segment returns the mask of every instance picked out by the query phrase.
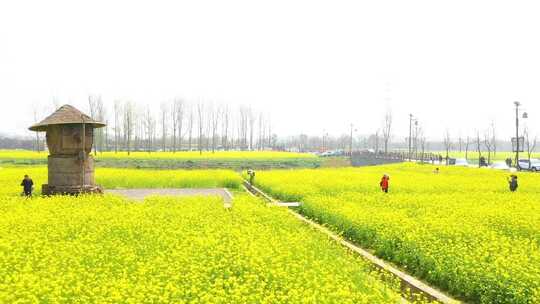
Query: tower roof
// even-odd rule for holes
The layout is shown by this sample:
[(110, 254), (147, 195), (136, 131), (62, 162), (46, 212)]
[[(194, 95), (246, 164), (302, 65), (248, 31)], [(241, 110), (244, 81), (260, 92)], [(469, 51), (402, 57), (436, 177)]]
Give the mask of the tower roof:
[(95, 128), (100, 128), (106, 125), (93, 119), (89, 116), (83, 113), (74, 107), (70, 105), (64, 105), (40, 122), (31, 126), (28, 130), (35, 131), (46, 131), (48, 125), (71, 124), (88, 124)]

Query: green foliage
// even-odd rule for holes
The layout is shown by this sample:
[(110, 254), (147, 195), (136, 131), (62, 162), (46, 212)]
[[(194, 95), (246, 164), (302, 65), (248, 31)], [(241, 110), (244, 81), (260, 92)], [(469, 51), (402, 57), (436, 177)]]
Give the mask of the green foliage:
[[(208, 152), (187, 152), (131, 152), (128, 156), (127, 152), (99, 152), (94, 156), (96, 167), (140, 168), (183, 169), (207, 169), (224, 168), (238, 170), (250, 168), (264, 169), (279, 168), (316, 168), (320, 166), (321, 160), (314, 155), (305, 153), (297, 153), (270, 151), (218, 151), (214, 153)], [(46, 164), (48, 153), (44, 152), (39, 153), (31, 151), (19, 150), (0, 150), (0, 164), (29, 165)]]

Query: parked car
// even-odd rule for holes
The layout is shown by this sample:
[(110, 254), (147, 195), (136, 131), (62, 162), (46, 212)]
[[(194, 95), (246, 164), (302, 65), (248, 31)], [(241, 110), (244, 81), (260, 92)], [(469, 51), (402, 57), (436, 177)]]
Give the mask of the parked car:
[(327, 151), (320, 153), (320, 155), (318, 156), (323, 157), (329, 157), (334, 156), (334, 152), (332, 151)]
[(455, 158), (450, 158), (448, 164), (451, 165), (466, 167), (470, 166), (469, 165), (468, 161), (466, 159), (462, 158), (458, 158), (454, 159)]
[(527, 159), (520, 159), (518, 163), (519, 169), (522, 170), (533, 171), (535, 172), (540, 171), (540, 160), (538, 159), (531, 159), (530, 161)]
[(507, 162), (502, 161), (498, 161), (493, 163), (489, 166), (489, 168), (497, 170), (510, 170), (510, 167), (505, 163)]

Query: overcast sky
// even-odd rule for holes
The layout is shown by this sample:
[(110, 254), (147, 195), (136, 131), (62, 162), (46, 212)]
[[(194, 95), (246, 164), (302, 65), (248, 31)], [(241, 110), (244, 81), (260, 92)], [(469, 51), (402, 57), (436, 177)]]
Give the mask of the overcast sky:
[(275, 131), (283, 135), (304, 133), (321, 135), (324, 130), (337, 135), (346, 132), (352, 121), (360, 133), (370, 133), (380, 127), (384, 111), (390, 106), (395, 118), (395, 135), (404, 136), (408, 133), (408, 113), (415, 114), (431, 139), (440, 138), (447, 127), (454, 136), (472, 134), (477, 129), (484, 130), (495, 119), (499, 137), (508, 138), (513, 131), (513, 100), (519, 100), (530, 113), (528, 123), (535, 132), (540, 132), (540, 6), (533, 1), (313, 1), (200, 1), (0, 1), (0, 133), (30, 134), (25, 130), (33, 121), (32, 104), (50, 105), (55, 97), (60, 104), (71, 103), (86, 110), (88, 94), (100, 94), (108, 104), (117, 98), (154, 106), (178, 96), (188, 101), (206, 100), (218, 103), (246, 104), (271, 113)]

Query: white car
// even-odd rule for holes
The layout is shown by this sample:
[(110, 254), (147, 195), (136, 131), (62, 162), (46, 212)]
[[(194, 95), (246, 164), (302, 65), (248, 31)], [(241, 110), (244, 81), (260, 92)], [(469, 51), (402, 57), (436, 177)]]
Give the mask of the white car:
[(536, 159), (531, 159), (530, 161), (527, 159), (520, 159), (518, 163), (519, 165), (519, 169), (522, 170), (528, 170), (533, 171), (535, 172), (540, 171), (540, 160)]
[(455, 159), (454, 165), (456, 166), (460, 166), (467, 167), (469, 166), (469, 164), (467, 160), (463, 158), (457, 158), (459, 159)]
[(492, 169), (499, 170), (510, 170), (510, 168), (506, 163), (502, 161), (492, 163), (489, 167)]
[(327, 151), (320, 153), (320, 156), (323, 157), (329, 157), (334, 156), (334, 152), (332, 151)]

